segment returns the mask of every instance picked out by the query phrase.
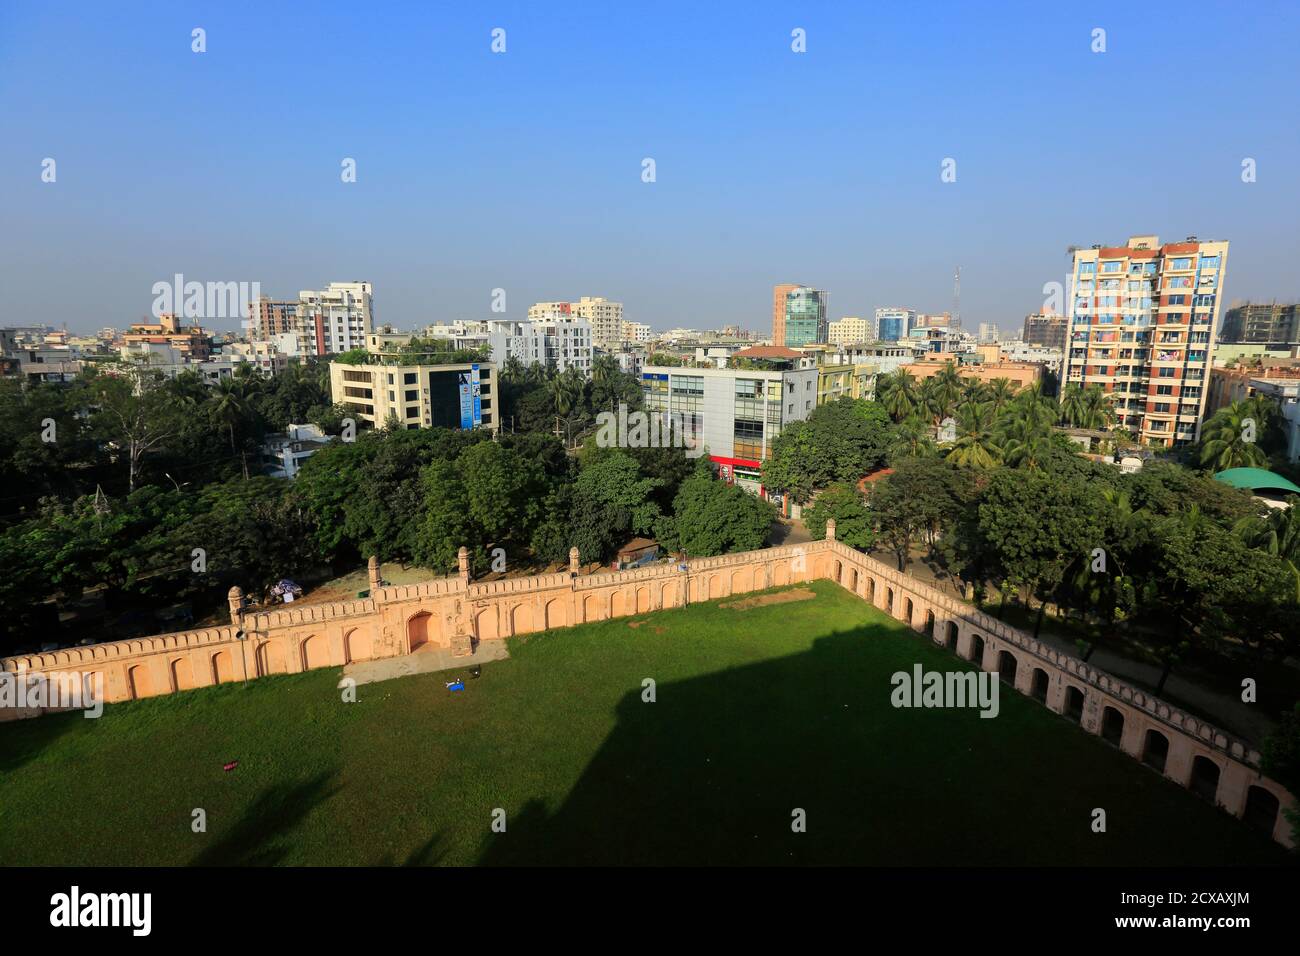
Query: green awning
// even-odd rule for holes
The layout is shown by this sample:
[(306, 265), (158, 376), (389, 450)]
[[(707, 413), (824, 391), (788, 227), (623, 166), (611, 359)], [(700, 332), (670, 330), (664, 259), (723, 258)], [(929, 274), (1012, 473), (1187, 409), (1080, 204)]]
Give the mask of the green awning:
[(1270, 491), (1300, 494), (1300, 487), (1282, 476), (1265, 469), (1247, 467), (1229, 469), (1214, 475), (1215, 479), (1235, 487), (1256, 491)]

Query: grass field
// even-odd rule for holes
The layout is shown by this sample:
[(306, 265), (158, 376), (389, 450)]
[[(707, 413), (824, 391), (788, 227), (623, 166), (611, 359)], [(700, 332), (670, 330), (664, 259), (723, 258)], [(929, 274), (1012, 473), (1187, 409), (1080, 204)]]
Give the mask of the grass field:
[[(272, 678), (109, 707), (99, 721), (64, 714), (0, 726), (0, 862), (7, 864), (451, 864), (579, 863), (742, 864), (822, 863), (907, 864), (1218, 864), (1283, 862), (1287, 854), (1261, 836), (1037, 704), (1003, 688), (999, 717), (980, 720), (977, 711), (893, 709), (889, 675), (919, 662), (931, 670), (968, 666), (830, 583), (815, 582), (813, 599), (741, 608), (727, 600), (515, 639), (510, 660), (488, 663), (463, 693), (448, 694), (436, 673), (359, 687), (357, 703), (341, 703), (336, 669)], [(1107, 810), (1108, 833), (1090, 831), (1094, 807)], [(807, 811), (807, 833), (791, 832), (793, 809)], [(506, 810), (506, 833), (490, 830), (495, 807)], [(207, 833), (190, 828), (194, 808), (206, 810)], [(656, 702), (641, 702), (643, 678), (655, 680)]]

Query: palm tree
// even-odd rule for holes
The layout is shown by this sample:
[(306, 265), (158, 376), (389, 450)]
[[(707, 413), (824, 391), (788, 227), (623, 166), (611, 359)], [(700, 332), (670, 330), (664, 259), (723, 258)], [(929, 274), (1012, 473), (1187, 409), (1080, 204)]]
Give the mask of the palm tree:
[(896, 422), (903, 422), (919, 407), (920, 400), (915, 377), (903, 367), (894, 373), (880, 376), (877, 383), (877, 398)]
[(946, 417), (961, 395), (963, 388), (963, 380), (955, 365), (952, 361), (948, 361), (932, 379), (934, 396), (938, 402), (937, 415), (937, 422)]
[(618, 393), (616, 385), (621, 371), (617, 360), (612, 355), (602, 354), (593, 361), (591, 375), (594, 403), (603, 406), (607, 399), (611, 411), (615, 410)]
[(1295, 582), (1294, 600), (1300, 603), (1300, 509), (1293, 503), (1289, 508), (1272, 510), (1264, 519), (1252, 516), (1242, 519), (1233, 528), (1245, 543), (1266, 553), (1282, 559), (1289, 567)]
[(1077, 427), (1084, 414), (1084, 398), (1082, 388), (1076, 383), (1069, 383), (1063, 391), (1061, 397), (1060, 422), (1070, 426)]
[(1082, 393), (1081, 414), (1078, 421), (1078, 427), (1096, 430), (1105, 430), (1115, 419), (1115, 412), (1109, 396), (1098, 386), (1092, 386)]
[(976, 402), (968, 402), (959, 409), (960, 417), (957, 438), (947, 458), (958, 466), (985, 469), (995, 466), (1000, 459), (992, 428), (992, 406)]
[(999, 415), (1005, 406), (1009, 404), (1016, 393), (1016, 388), (1010, 380), (1004, 377), (998, 377), (989, 381), (985, 392), (993, 410), (995, 416)]
[(932, 457), (936, 450), (933, 439), (933, 429), (929, 421), (916, 415), (912, 415), (902, 420), (896, 430), (892, 451), (894, 455), (904, 455), (916, 457)]
[(585, 383), (581, 374), (576, 368), (570, 367), (563, 373), (555, 377), (550, 384), (555, 411), (561, 417), (567, 420), (576, 408), (582, 404)]
[(1201, 439), (1200, 460), (1202, 465), (1216, 471), (1239, 467), (1262, 467), (1267, 465), (1268, 459), (1258, 442), (1272, 415), (1271, 403), (1249, 399), (1235, 402), (1219, 410), (1206, 425)]
[[(246, 381), (234, 377), (220, 380), (216, 385), (209, 399), (212, 417), (219, 425), (228, 429), (232, 454), (237, 452), (235, 437), (236, 428), (243, 423), (249, 412), (248, 392)], [(246, 456), (243, 461), (244, 478), (248, 478)]]

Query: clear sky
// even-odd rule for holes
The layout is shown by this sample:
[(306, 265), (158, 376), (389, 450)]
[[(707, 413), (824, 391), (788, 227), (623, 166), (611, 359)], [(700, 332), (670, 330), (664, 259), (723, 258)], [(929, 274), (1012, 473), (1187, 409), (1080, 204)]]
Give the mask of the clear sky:
[[(625, 302), (625, 317), (657, 327), (741, 325), (769, 330), (772, 284), (797, 281), (829, 290), (832, 318), (899, 304), (933, 312), (952, 308), (952, 272), (961, 264), (963, 325), (988, 321), (1012, 329), (1041, 304), (1043, 283), (1063, 278), (1069, 244), (1120, 243), (1134, 233), (1231, 239), (1226, 298), (1300, 298), (1300, 4), (1262, 2), (1074, 4), (1050, 3), (541, 3), (102, 3), (0, 2), (0, 325), (47, 323), (83, 331), (126, 324), (149, 312), (157, 280), (258, 281), (268, 295), (288, 297), (337, 279), (375, 282), (377, 318), (407, 329), (437, 319), (490, 317), (492, 289), (506, 289), (507, 316), (522, 316), (531, 301), (602, 295)], [(357, 183), (340, 182), (344, 157), (357, 160)], [(191, 52), (192, 28), (206, 29), (207, 53)], [(491, 30), (506, 29), (506, 53), (491, 53)], [(957, 182), (940, 182), (943, 159), (956, 159)], [(56, 159), (57, 182), (40, 181), (44, 158)], [(807, 53), (791, 52), (793, 29), (805, 29)], [(1257, 182), (1242, 183), (1241, 162), (1256, 160)], [(1106, 29), (1106, 53), (1090, 51), (1096, 27)], [(657, 181), (641, 182), (644, 157), (655, 159)]]

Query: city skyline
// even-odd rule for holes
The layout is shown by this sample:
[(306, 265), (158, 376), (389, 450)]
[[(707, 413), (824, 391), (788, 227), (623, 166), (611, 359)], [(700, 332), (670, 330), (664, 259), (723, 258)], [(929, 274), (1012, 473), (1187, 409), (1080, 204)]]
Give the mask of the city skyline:
[[(994, 14), (948, 9), (939, 17), (758, 7), (743, 19), (671, 5), (649, 25), (620, 12), (542, 13), (523, 7), (368, 15), (325, 3), (308, 20), (188, 6), (124, 14), (87, 8), (68, 13), (22, 4), (0, 11), (0, 80), (9, 117), (0, 156), (7, 220), (0, 261), (14, 324), (42, 323), (83, 333), (148, 315), (153, 284), (179, 273), (203, 282), (256, 281), (272, 299), (349, 277), (374, 283), (376, 320), (406, 329), (453, 318), (522, 318), (530, 304), (597, 294), (625, 304), (625, 319), (654, 327), (769, 329), (772, 287), (792, 277), (831, 294), (830, 321), (897, 304), (932, 314), (952, 310), (952, 273), (962, 268), (962, 325), (1012, 327), (1042, 307), (1044, 283), (1065, 281), (1071, 244), (1121, 243), (1132, 234), (1231, 240), (1235, 254), (1231, 300), (1300, 300), (1294, 264), (1300, 244), (1280, 210), (1300, 207), (1300, 185), (1291, 173), (1300, 135), (1282, 119), (1300, 108), (1296, 64), (1285, 47), (1300, 13), (1279, 5), (1245, 11), (1199, 7), (1171, 25), (1154, 9), (1102, 8), (1074, 14), (1015, 5)], [(346, 68), (264, 76), (287, 49), (326, 49), (346, 37)], [(1163, 128), (1197, 130), (1212, 115), (1214, 134), (1174, 137), (1177, 147), (1136, 157), (1129, 144), (1147, 141), (1153, 111)], [(1190, 74), (1184, 64), (1190, 40), (1208, 65), (1249, 57), (1254, 71)], [(505, 53), (492, 53), (492, 29), (505, 29)], [(206, 52), (191, 51), (193, 28), (205, 29)], [(341, 182), (340, 164), (355, 159), (356, 182)], [(806, 53), (792, 50), (794, 29), (806, 31)], [(56, 181), (42, 181), (44, 159), (56, 160)], [(1092, 52), (1096, 28), (1105, 29), (1106, 52)], [(946, 159), (955, 160), (956, 182), (941, 181)], [(505, 311), (492, 311), (496, 289), (506, 290)], [(642, 181), (645, 158), (654, 159), (655, 181)], [(1243, 182), (1244, 160), (1254, 160), (1255, 182)]]

